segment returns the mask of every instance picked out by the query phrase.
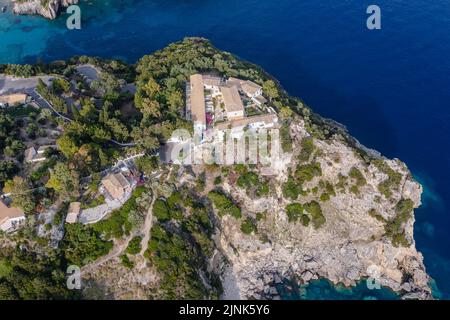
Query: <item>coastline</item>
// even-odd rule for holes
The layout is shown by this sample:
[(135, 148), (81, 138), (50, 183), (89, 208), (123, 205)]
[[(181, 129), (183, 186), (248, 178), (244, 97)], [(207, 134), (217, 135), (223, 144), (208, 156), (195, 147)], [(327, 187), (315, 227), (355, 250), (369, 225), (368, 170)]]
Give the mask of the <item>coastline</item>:
[[(294, 225), (287, 223), (283, 207), (275, 198), (269, 197), (259, 202), (249, 198), (231, 185), (224, 184), (225, 190), (241, 199), (242, 206), (251, 212), (261, 212), (256, 206), (274, 208), (274, 223), (265, 225), (273, 240), (273, 245), (268, 247), (257, 239), (248, 237), (246, 244), (249, 248), (243, 248), (237, 256), (232, 249), (238, 247), (242, 237), (235, 220), (224, 219), (220, 238), (221, 248), (228, 261), (233, 261), (232, 265), (238, 282), (236, 286), (244, 298), (250, 298), (253, 294), (266, 289), (279, 271), (283, 278), (291, 274), (295, 277), (301, 277), (305, 283), (324, 278), (336, 284), (355, 285), (368, 274), (368, 267), (372, 264), (382, 265), (385, 275), (383, 284), (393, 290), (411, 292), (404, 296), (425, 299), (430, 298), (427, 294), (427, 277), (420, 253), (416, 250), (413, 235), (414, 215), (405, 226), (406, 235), (412, 245), (406, 248), (393, 248), (392, 244), (385, 239), (371, 240), (373, 230), (378, 230), (378, 237), (384, 237), (378, 222), (372, 218), (355, 216), (350, 213), (366, 212), (373, 203), (372, 194), (367, 198), (353, 196), (344, 192), (341, 196), (327, 206), (330, 224), (311, 235), (311, 229), (299, 229)], [(348, 142), (354, 138), (340, 128), (337, 138), (327, 143), (318, 138), (316, 142), (321, 149), (321, 154), (338, 154), (340, 165), (334, 166), (325, 158), (316, 159), (328, 175), (324, 179), (333, 177), (345, 167), (348, 172), (353, 165), (362, 164), (362, 160), (355, 156), (356, 147)], [(402, 172), (402, 188), (394, 193), (395, 200), (410, 198), (416, 209), (420, 204), (421, 186), (411, 178), (406, 165), (398, 161), (386, 159), (396, 171)], [(297, 143), (310, 135), (306, 130), (305, 124), (302, 120), (291, 124), (292, 136)], [(367, 172), (369, 181), (368, 189), (376, 193), (373, 187), (383, 180), (373, 165)], [(386, 200), (379, 208), (389, 213), (388, 218), (394, 212)], [(414, 280), (404, 282), (400, 270), (406, 270)], [(319, 126), (326, 124), (326, 120), (316, 115), (313, 122)], [(208, 47), (210, 42), (202, 38), (192, 38), (184, 41), (202, 42)], [(297, 100), (281, 88), (280, 93), (292, 101)], [(291, 153), (282, 158), (286, 164), (291, 163)], [(257, 69), (256, 65), (245, 62), (246, 68)], [(285, 180), (284, 173), (277, 177), (278, 181)], [(302, 105), (302, 112), (308, 113), (309, 108)], [(255, 280), (259, 283), (248, 283), (247, 279)], [(347, 236), (340, 232), (341, 227), (344, 234), (349, 228)], [(290, 252), (285, 248), (297, 248)], [(344, 135), (348, 135), (348, 139), (341, 139)], [(214, 52), (219, 50), (211, 45)], [(335, 215), (341, 211), (342, 216)], [(341, 220), (346, 222), (341, 226)]]
[[(401, 159), (405, 158), (403, 156), (399, 156), (399, 158), (403, 158)], [(422, 207), (421, 205), (420, 210), (423, 210), (423, 206)], [(286, 84), (286, 81), (282, 82), (285, 84)], [(316, 104), (314, 104), (314, 107), (316, 107)], [(415, 227), (415, 233), (417, 229)], [(0, 0), (0, 4), (2, 1)], [(357, 136), (360, 137), (360, 135)], [(438, 228), (438, 226), (435, 227)], [(41, 20), (40, 18), (39, 20)], [(290, 91), (292, 91), (291, 89)], [(347, 123), (346, 121), (345, 123)], [(364, 140), (363, 138), (362, 140)]]

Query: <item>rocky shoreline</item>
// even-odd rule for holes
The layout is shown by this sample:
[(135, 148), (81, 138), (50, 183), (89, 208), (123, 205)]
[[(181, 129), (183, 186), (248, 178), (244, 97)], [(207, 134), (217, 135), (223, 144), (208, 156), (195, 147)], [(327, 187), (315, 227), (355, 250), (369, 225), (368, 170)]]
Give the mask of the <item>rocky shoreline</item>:
[(48, 19), (56, 19), (61, 11), (61, 9), (77, 3), (80, 1), (78, 0), (48, 0), (46, 5), (42, 4), (41, 0), (28, 0), (26, 1), (14, 1), (13, 12), (19, 15), (39, 15), (44, 17)]
[[(250, 213), (268, 210), (271, 214), (258, 223), (258, 235), (243, 235), (234, 219), (225, 216), (220, 223), (217, 239), (218, 246), (224, 258), (218, 269), (222, 271), (224, 288), (223, 299), (280, 299), (280, 293), (275, 289), (282, 279), (289, 279), (299, 284), (308, 284), (311, 280), (326, 279), (336, 285), (341, 284), (347, 287), (355, 286), (361, 281), (371, 277), (383, 287), (389, 288), (398, 293), (401, 299), (433, 299), (429, 285), (430, 279), (425, 270), (422, 254), (416, 250), (413, 235), (414, 215), (404, 226), (405, 234), (410, 246), (396, 246), (386, 237), (384, 225), (379, 220), (369, 215), (368, 211), (374, 207), (388, 220), (395, 216), (395, 203), (401, 199), (411, 199), (415, 208), (420, 207), (422, 188), (412, 177), (405, 164), (397, 159), (384, 161), (394, 170), (402, 174), (401, 187), (389, 200), (379, 196), (378, 185), (385, 178), (372, 164), (364, 170), (364, 164), (348, 145), (341, 141), (334, 139), (329, 144), (315, 139), (323, 154), (319, 160), (322, 166), (323, 177), (335, 184), (338, 174), (348, 172), (352, 166), (358, 167), (367, 179), (367, 184), (359, 195), (340, 193), (322, 206), (327, 222), (324, 226), (317, 230), (288, 222), (284, 208), (287, 203), (280, 190), (270, 198), (256, 200), (249, 197), (235, 186), (228, 184), (223, 187), (228, 193), (232, 194), (244, 210)], [(286, 172), (294, 157), (287, 157), (284, 161), (285, 165), (277, 178), (280, 185), (286, 180)], [(308, 135), (302, 123), (292, 127), (293, 135), (298, 140)], [(329, 159), (339, 155), (340, 161), (337, 165)]]

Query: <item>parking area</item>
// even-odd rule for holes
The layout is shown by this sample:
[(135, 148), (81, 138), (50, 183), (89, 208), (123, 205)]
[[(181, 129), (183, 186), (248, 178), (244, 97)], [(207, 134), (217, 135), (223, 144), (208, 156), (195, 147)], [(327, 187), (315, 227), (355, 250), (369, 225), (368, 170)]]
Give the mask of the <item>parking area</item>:
[(29, 92), (34, 90), (38, 83), (38, 80), (41, 79), (48, 85), (52, 81), (53, 77), (49, 76), (36, 77), (26, 78), (18, 78), (10, 76), (0, 76), (0, 94), (9, 94), (21, 92)]
[(99, 79), (99, 76), (100, 72), (96, 67), (91, 65), (86, 64), (84, 65), (80, 65), (76, 67), (77, 72), (83, 76), (84, 76), (87, 81), (89, 82), (94, 81)]

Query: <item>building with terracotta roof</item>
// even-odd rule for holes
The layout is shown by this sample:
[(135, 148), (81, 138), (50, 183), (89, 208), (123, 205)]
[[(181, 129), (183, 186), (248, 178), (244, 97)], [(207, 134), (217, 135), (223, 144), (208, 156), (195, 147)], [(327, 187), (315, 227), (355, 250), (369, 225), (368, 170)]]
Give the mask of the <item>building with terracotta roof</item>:
[(34, 147), (29, 147), (31, 148), (26, 149), (24, 153), (24, 161), (25, 163), (29, 163), (33, 162), (33, 160), (37, 153)]
[(227, 81), (227, 85), (233, 86), (237, 86), (240, 91), (243, 94), (250, 98), (253, 102), (259, 106), (268, 102), (267, 101), (262, 95), (263, 95), (263, 87), (249, 80), (243, 80), (236, 78), (230, 77)]
[[(212, 128), (214, 122), (218, 123), (226, 118), (229, 122), (245, 119), (245, 109), (242, 97), (246, 96), (252, 100), (256, 105), (262, 105), (268, 101), (262, 96), (262, 87), (254, 82), (231, 77), (226, 80), (218, 76), (210, 75), (195, 74), (190, 77), (190, 81), (186, 85), (186, 113), (187, 119), (194, 121), (194, 131), (197, 136), (200, 136), (202, 141), (208, 136), (207, 128)], [(262, 123), (259, 124), (264, 127), (268, 124)], [(219, 103), (223, 108), (218, 109)]]
[(73, 202), (69, 204), (68, 212), (66, 218), (66, 223), (68, 223), (72, 224), (77, 222), (81, 209), (81, 203), (79, 202)]
[(215, 129), (219, 131), (231, 129), (242, 129), (246, 127), (254, 129), (263, 128), (267, 129), (274, 127), (278, 125), (278, 116), (275, 114), (261, 114), (263, 115), (258, 115), (235, 120), (216, 124)]
[(49, 148), (55, 148), (55, 146), (49, 145), (47, 146), (40, 146), (37, 150), (33, 147), (31, 147), (25, 150), (24, 162), (27, 163), (32, 163), (41, 162), (46, 160), (45, 151)]
[(125, 177), (122, 173), (116, 173), (112, 174), (108, 174), (105, 178), (103, 178), (101, 183), (110, 196), (114, 199), (122, 199), (127, 193), (131, 191), (132, 187), (129, 181)]
[(253, 99), (261, 95), (262, 95), (262, 87), (259, 85), (249, 80), (243, 80), (236, 78), (230, 77), (227, 81), (227, 85), (233, 86), (237, 86), (240, 91), (244, 94)]
[(7, 206), (0, 200), (0, 230), (1, 230), (5, 232), (13, 230), (17, 228), (26, 218), (23, 210), (19, 208), (11, 208)]
[(220, 77), (208, 75), (202, 75), (203, 83), (205, 87), (205, 88), (210, 89), (224, 85), (224, 81)]
[(229, 86), (237, 86), (240, 90), (241, 82), (242, 84), (243, 80), (237, 78), (231, 77), (226, 80), (226, 84)]
[(221, 89), (224, 104), (228, 120), (244, 118), (244, 106), (237, 87), (235, 86), (222, 86)]
[(0, 106), (6, 106), (4, 107), (10, 106), (14, 106), (26, 103), (28, 98), (27, 94), (19, 93), (14, 93), (16, 94), (12, 94), (0, 95)]
[(265, 98), (261, 95), (258, 96), (252, 99), (258, 106), (260, 106), (266, 103), (267, 103), (267, 99)]
[(247, 80), (248, 81), (243, 81), (241, 84), (241, 90), (249, 97), (253, 99), (261, 95), (262, 95), (262, 87), (251, 81)]
[(205, 99), (203, 78), (201, 74), (195, 74), (190, 77), (190, 87), (189, 102), (191, 119), (194, 124), (194, 132), (198, 133), (203, 136), (203, 133), (206, 129), (206, 106)]

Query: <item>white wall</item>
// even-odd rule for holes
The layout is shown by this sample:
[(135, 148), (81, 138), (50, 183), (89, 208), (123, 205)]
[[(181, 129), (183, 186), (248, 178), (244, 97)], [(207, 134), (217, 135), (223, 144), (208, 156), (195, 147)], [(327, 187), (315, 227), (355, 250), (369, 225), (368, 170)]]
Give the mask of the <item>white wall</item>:
[(231, 119), (240, 118), (244, 117), (244, 111), (242, 110), (243, 111), (227, 112), (227, 116), (229, 120)]
[(0, 224), (0, 229), (5, 232), (13, 228), (13, 224), (16, 227), (23, 221), (27, 218), (24, 217), (19, 217), (17, 218), (9, 219), (1, 225)]

